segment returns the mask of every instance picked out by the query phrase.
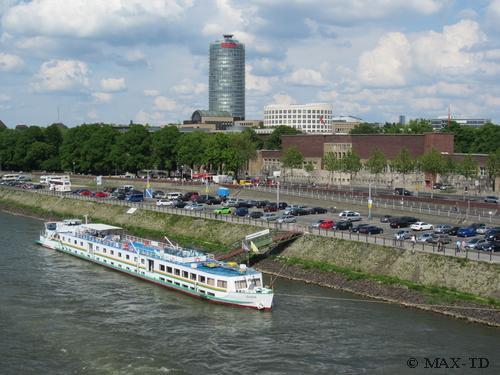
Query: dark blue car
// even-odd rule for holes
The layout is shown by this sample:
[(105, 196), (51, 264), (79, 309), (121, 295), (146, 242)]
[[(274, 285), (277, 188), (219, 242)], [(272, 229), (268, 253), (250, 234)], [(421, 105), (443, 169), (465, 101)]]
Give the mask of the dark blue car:
[(126, 201), (133, 202), (140, 202), (144, 201), (144, 195), (142, 194), (131, 194), (126, 197)]
[(457, 232), (457, 236), (460, 237), (471, 237), (476, 235), (476, 229), (473, 227), (461, 227)]
[(239, 207), (234, 211), (234, 215), (238, 216), (243, 217), (247, 216), (249, 212), (247, 207)]

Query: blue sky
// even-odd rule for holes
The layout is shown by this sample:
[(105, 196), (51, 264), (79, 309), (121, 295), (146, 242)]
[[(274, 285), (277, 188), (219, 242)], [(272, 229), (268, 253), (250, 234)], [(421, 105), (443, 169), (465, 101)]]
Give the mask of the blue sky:
[(246, 45), (246, 118), (262, 119), (263, 106), (272, 103), (331, 102), (337, 115), (356, 115), (368, 121), (396, 121), (401, 113), (411, 118), (447, 115), (449, 105), (454, 117), (486, 117), (500, 122), (500, 0), (455, 1), (451, 0), (285, 0), (210, 1), (181, 0), (0, 0), (0, 119), (10, 127), (20, 123), (46, 125), (59, 120), (70, 126), (88, 122), (127, 123), (131, 120), (144, 123), (161, 124), (188, 119), (193, 110), (208, 108), (208, 44), (225, 33), (231, 33)]

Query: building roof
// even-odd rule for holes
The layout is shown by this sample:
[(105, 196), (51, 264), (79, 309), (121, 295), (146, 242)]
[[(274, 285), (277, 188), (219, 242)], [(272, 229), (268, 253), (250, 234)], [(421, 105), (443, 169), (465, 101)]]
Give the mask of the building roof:
[(200, 110), (196, 110), (193, 114), (197, 112), (198, 112), (201, 117), (232, 117), (231, 113), (227, 111), (220, 111)]

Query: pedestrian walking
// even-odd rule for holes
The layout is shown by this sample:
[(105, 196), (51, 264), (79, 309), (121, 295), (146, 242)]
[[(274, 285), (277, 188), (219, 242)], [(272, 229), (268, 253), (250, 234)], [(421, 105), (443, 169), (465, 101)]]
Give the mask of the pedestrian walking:
[(458, 240), (456, 242), (456, 252), (460, 252), (461, 248), (461, 242), (462, 241)]
[(466, 245), (465, 240), (462, 240), (461, 245), (461, 251), (465, 251), (466, 247)]
[(416, 243), (416, 239), (415, 235), (411, 235), (413, 236), (411, 238), (412, 248), (414, 248)]

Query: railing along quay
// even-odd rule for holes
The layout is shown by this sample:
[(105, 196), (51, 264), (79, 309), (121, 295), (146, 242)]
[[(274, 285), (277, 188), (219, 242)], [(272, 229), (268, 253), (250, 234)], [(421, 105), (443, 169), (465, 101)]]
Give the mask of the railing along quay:
[[(268, 221), (237, 216), (216, 214), (205, 210), (201, 211), (188, 210), (172, 207), (151, 205), (150, 204), (105, 198), (97, 198), (70, 194), (44, 190), (22, 190), (31, 193), (92, 202), (109, 204), (135, 208), (165, 213), (227, 222), (237, 224), (246, 224), (258, 227), (286, 231), (301, 232), (305, 235), (315, 235), (326, 237), (391, 247), (406, 251), (432, 253), (447, 256), (452, 256), (471, 260), (500, 263), (500, 254), (466, 249), (465, 251), (457, 251), (454, 242), (439, 248), (436, 244), (422, 243), (413, 244), (408, 241), (402, 241), (375, 235), (363, 234), (337, 230), (327, 230), (312, 228), (305, 224), (299, 223), (279, 223), (275, 221)], [(15, 188), (4, 186), (1, 188), (6, 188), (14, 190), (19, 190)]]

